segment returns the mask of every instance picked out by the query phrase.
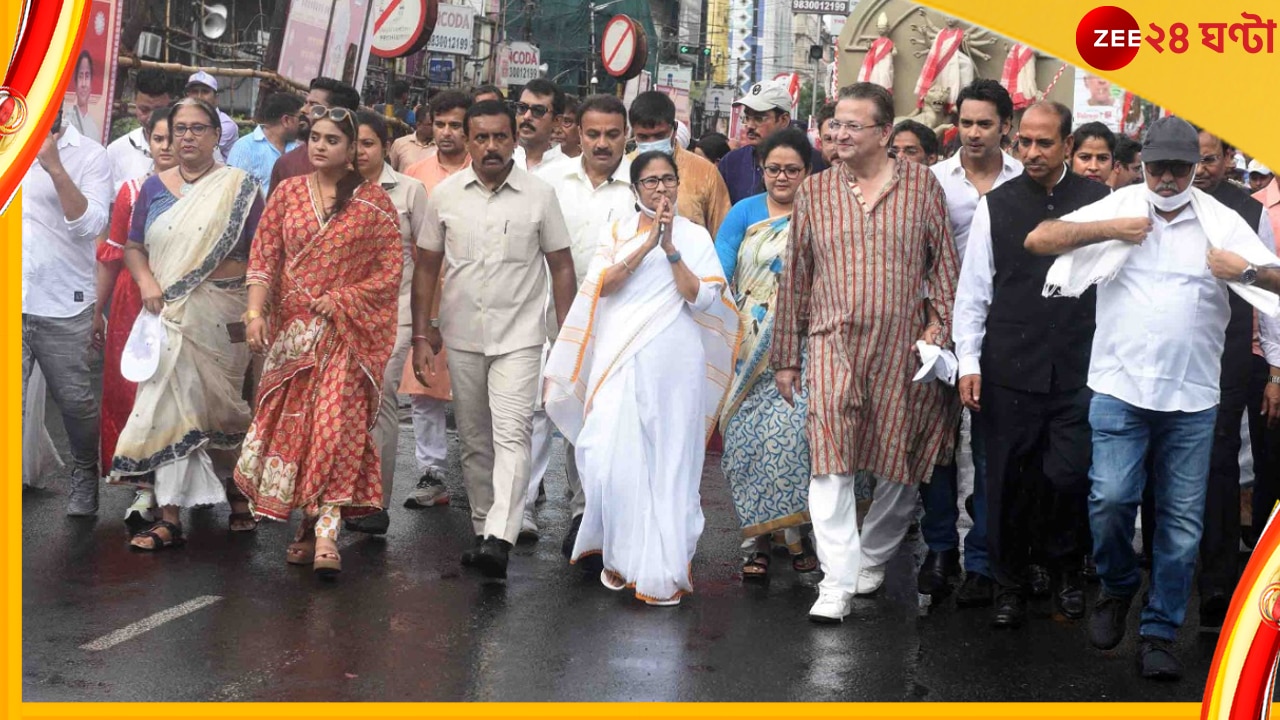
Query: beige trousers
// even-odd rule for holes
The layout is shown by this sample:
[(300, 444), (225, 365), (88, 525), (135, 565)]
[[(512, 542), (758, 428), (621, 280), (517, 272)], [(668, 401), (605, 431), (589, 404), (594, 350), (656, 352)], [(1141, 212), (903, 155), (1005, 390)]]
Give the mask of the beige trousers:
[(531, 467), (532, 419), (540, 380), (542, 347), (531, 347), (496, 356), (448, 349), (448, 363), (452, 386), (455, 417), (460, 442), (463, 479), (471, 509), (474, 533), (485, 537), (493, 536), (514, 544), (520, 529)]
[(380, 448), (383, 508), (391, 507), (394, 476), (398, 451), (399, 425), (398, 389), (406, 362), (410, 361), (412, 329), (410, 325), (400, 325), (397, 330), (395, 344), (382, 381), (382, 401), (377, 420), (372, 432), (374, 442)]

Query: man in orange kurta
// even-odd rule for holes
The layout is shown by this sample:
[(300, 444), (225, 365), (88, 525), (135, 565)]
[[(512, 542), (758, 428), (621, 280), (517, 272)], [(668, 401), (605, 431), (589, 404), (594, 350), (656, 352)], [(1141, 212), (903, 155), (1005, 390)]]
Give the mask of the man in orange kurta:
[[(444, 481), (447, 453), (445, 406), (452, 398), (447, 362), (436, 362), (434, 372), (428, 374), (426, 384), (419, 383), (414, 376), (412, 363), (406, 364), (399, 392), (411, 396), (416, 455), (422, 475), (405, 503), (406, 508), (419, 508), (448, 504), (449, 496)], [(467, 152), (463, 132), (463, 119), (472, 102), (467, 94), (455, 91), (446, 91), (436, 96), (432, 103), (432, 122), (436, 152), (404, 169), (404, 173), (422, 182), (430, 195), (438, 184), (449, 176), (470, 166), (471, 160)], [(431, 311), (431, 318), (438, 318), (440, 298), (443, 294), (443, 272)], [(446, 351), (441, 350), (441, 359)]]

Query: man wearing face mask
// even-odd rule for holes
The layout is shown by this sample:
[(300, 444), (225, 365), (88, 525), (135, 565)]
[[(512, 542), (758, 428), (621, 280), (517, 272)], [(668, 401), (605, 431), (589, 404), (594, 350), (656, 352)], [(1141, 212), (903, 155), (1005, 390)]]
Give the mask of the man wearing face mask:
[[(1092, 344), (1088, 381), (1093, 394), (1089, 415), (1093, 448), (1089, 508), (1095, 562), (1102, 587), (1089, 626), (1090, 643), (1108, 651), (1124, 640), (1129, 608), (1143, 581), (1132, 544), (1135, 519), (1145, 484), (1155, 485), (1156, 527), (1149, 599), (1140, 616), (1139, 665), (1144, 678), (1177, 679), (1183, 672), (1173, 644), (1185, 617), (1201, 534), (1217, 406), (1224, 335), (1232, 314), (1228, 294), (1240, 294), (1263, 313), (1263, 338), (1275, 338), (1274, 316), (1280, 313), (1280, 261), (1237, 213), (1192, 185), (1192, 172), (1202, 158), (1197, 131), (1183, 119), (1168, 116), (1152, 124), (1143, 143), (1146, 185), (1126, 187), (1059, 220), (1046, 220), (1028, 235), (1025, 245), (1035, 255), (1069, 254), (1050, 267), (1043, 292), (1075, 298), (1097, 283), (1096, 329)], [(1150, 450), (1152, 471), (1148, 478), (1146, 458)]]
[(669, 95), (656, 91), (649, 91), (637, 95), (630, 108), (630, 120), (637, 147), (633, 157), (641, 152), (656, 150), (672, 155), (681, 179), (681, 187), (676, 209), (677, 214), (706, 229), (713, 237), (731, 206), (728, 190), (715, 164), (679, 146), (674, 140), (677, 127), (675, 106)]
[[(590, 262), (597, 252), (603, 231), (614, 221), (634, 214), (636, 201), (630, 181), (630, 163), (624, 156), (627, 133), (627, 111), (621, 100), (608, 94), (588, 97), (579, 107), (575, 121), (582, 142), (582, 154), (577, 158), (565, 157), (536, 169), (533, 174), (551, 184), (555, 190), (568, 230), (575, 271), (576, 289), (584, 281)], [(522, 539), (531, 540), (537, 538), (538, 530), (534, 516), (534, 502), (550, 459), (552, 426), (540, 408), (534, 416), (533, 463), (521, 533)], [(572, 446), (566, 444), (565, 466), (568, 483), (573, 496), (571, 504), (572, 523), (562, 548), (566, 558), (570, 555), (584, 511), (585, 501)], [(549, 337), (555, 338), (560, 329), (549, 322)]]

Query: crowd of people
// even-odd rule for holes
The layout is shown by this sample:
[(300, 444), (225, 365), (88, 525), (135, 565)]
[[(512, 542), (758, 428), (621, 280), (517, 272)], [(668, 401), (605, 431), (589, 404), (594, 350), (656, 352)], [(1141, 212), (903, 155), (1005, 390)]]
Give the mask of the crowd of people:
[[(452, 405), (474, 538), (460, 561), (489, 578), (505, 578), (514, 543), (540, 539), (536, 506), (559, 431), (573, 517), (561, 549), (567, 561), (652, 606), (676, 605), (695, 588), (689, 571), (704, 524), (699, 490), (707, 458), (719, 457), (743, 536), (742, 581), (767, 581), (778, 554), (819, 588), (808, 618), (832, 624), (850, 615), (853, 597), (876, 593), (915, 519), (928, 552), (916, 578), (921, 594), (991, 609), (993, 627), (1023, 626), (1031, 598), (1050, 598), (1057, 616), (1086, 622), (1092, 645), (1108, 650), (1121, 643), (1147, 568), (1137, 656), (1143, 677), (1178, 678), (1182, 669), (1172, 643), (1185, 620), (1199, 559), (1200, 625), (1220, 626), (1239, 573), (1241, 423), (1246, 413), (1256, 472), (1252, 541), (1275, 503), (1280, 391), (1280, 261), (1274, 253), (1280, 186), (1258, 161), (1246, 166), (1253, 193), (1231, 176), (1240, 155), (1225, 140), (1173, 116), (1156, 121), (1139, 142), (1092, 122), (1074, 128), (1070, 108), (1040, 100), (1016, 118), (1008, 91), (980, 78), (956, 95), (956, 152), (946, 156), (933, 130), (910, 119), (895, 125), (890, 93), (869, 82), (848, 86), (815, 117), (817, 145), (792, 120), (786, 88), (763, 82), (739, 99), (742, 139), (709, 134), (692, 141), (667, 94), (574, 97), (542, 78), (509, 99), (495, 86), (436, 93), (425, 106), (364, 110), (354, 87), (317, 77), (304, 98), (283, 92), (263, 99), (256, 129), (238, 139), (216, 104), (216, 79), (197, 72), (175, 102), (164, 74), (145, 70), (135, 77), (137, 129), (102, 148), (60, 120), (24, 181), (23, 382), (41, 372), (67, 429), (73, 460), (68, 515), (96, 515), (101, 481), (135, 490), (126, 518), (134, 550), (155, 553), (184, 545), (183, 509), (227, 502), (231, 532), (253, 532), (261, 520), (300, 521), (283, 558), (329, 579), (342, 571), (339, 532), (387, 533), (403, 397), (409, 398), (419, 476), (403, 505), (418, 509), (448, 504), (446, 410)], [(974, 462), (973, 494), (962, 503), (956, 457), (965, 437)], [(101, 353), (101, 404), (95, 398), (92, 350)], [(394, 113), (413, 129), (396, 139), (387, 118)], [(973, 519), (961, 550), (960, 505)], [(1101, 583), (1090, 614), (1089, 582)], [(1141, 514), (1142, 553), (1132, 543)]]

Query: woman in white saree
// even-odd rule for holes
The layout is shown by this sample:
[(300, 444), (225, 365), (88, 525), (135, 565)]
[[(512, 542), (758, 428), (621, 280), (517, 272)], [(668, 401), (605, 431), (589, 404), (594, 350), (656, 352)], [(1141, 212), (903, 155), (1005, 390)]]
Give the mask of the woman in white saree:
[(669, 154), (647, 151), (632, 161), (631, 178), (641, 212), (606, 229), (584, 283), (554, 345), (546, 368), (546, 412), (575, 447), (587, 505), (570, 562), (595, 554), (603, 555), (602, 582), (611, 589), (634, 588), (635, 596), (651, 605), (676, 605), (691, 589), (690, 566), (704, 522), (698, 494), (706, 447), (730, 381), (738, 339), (738, 315), (711, 240), (705, 229), (675, 215), (679, 178)]

